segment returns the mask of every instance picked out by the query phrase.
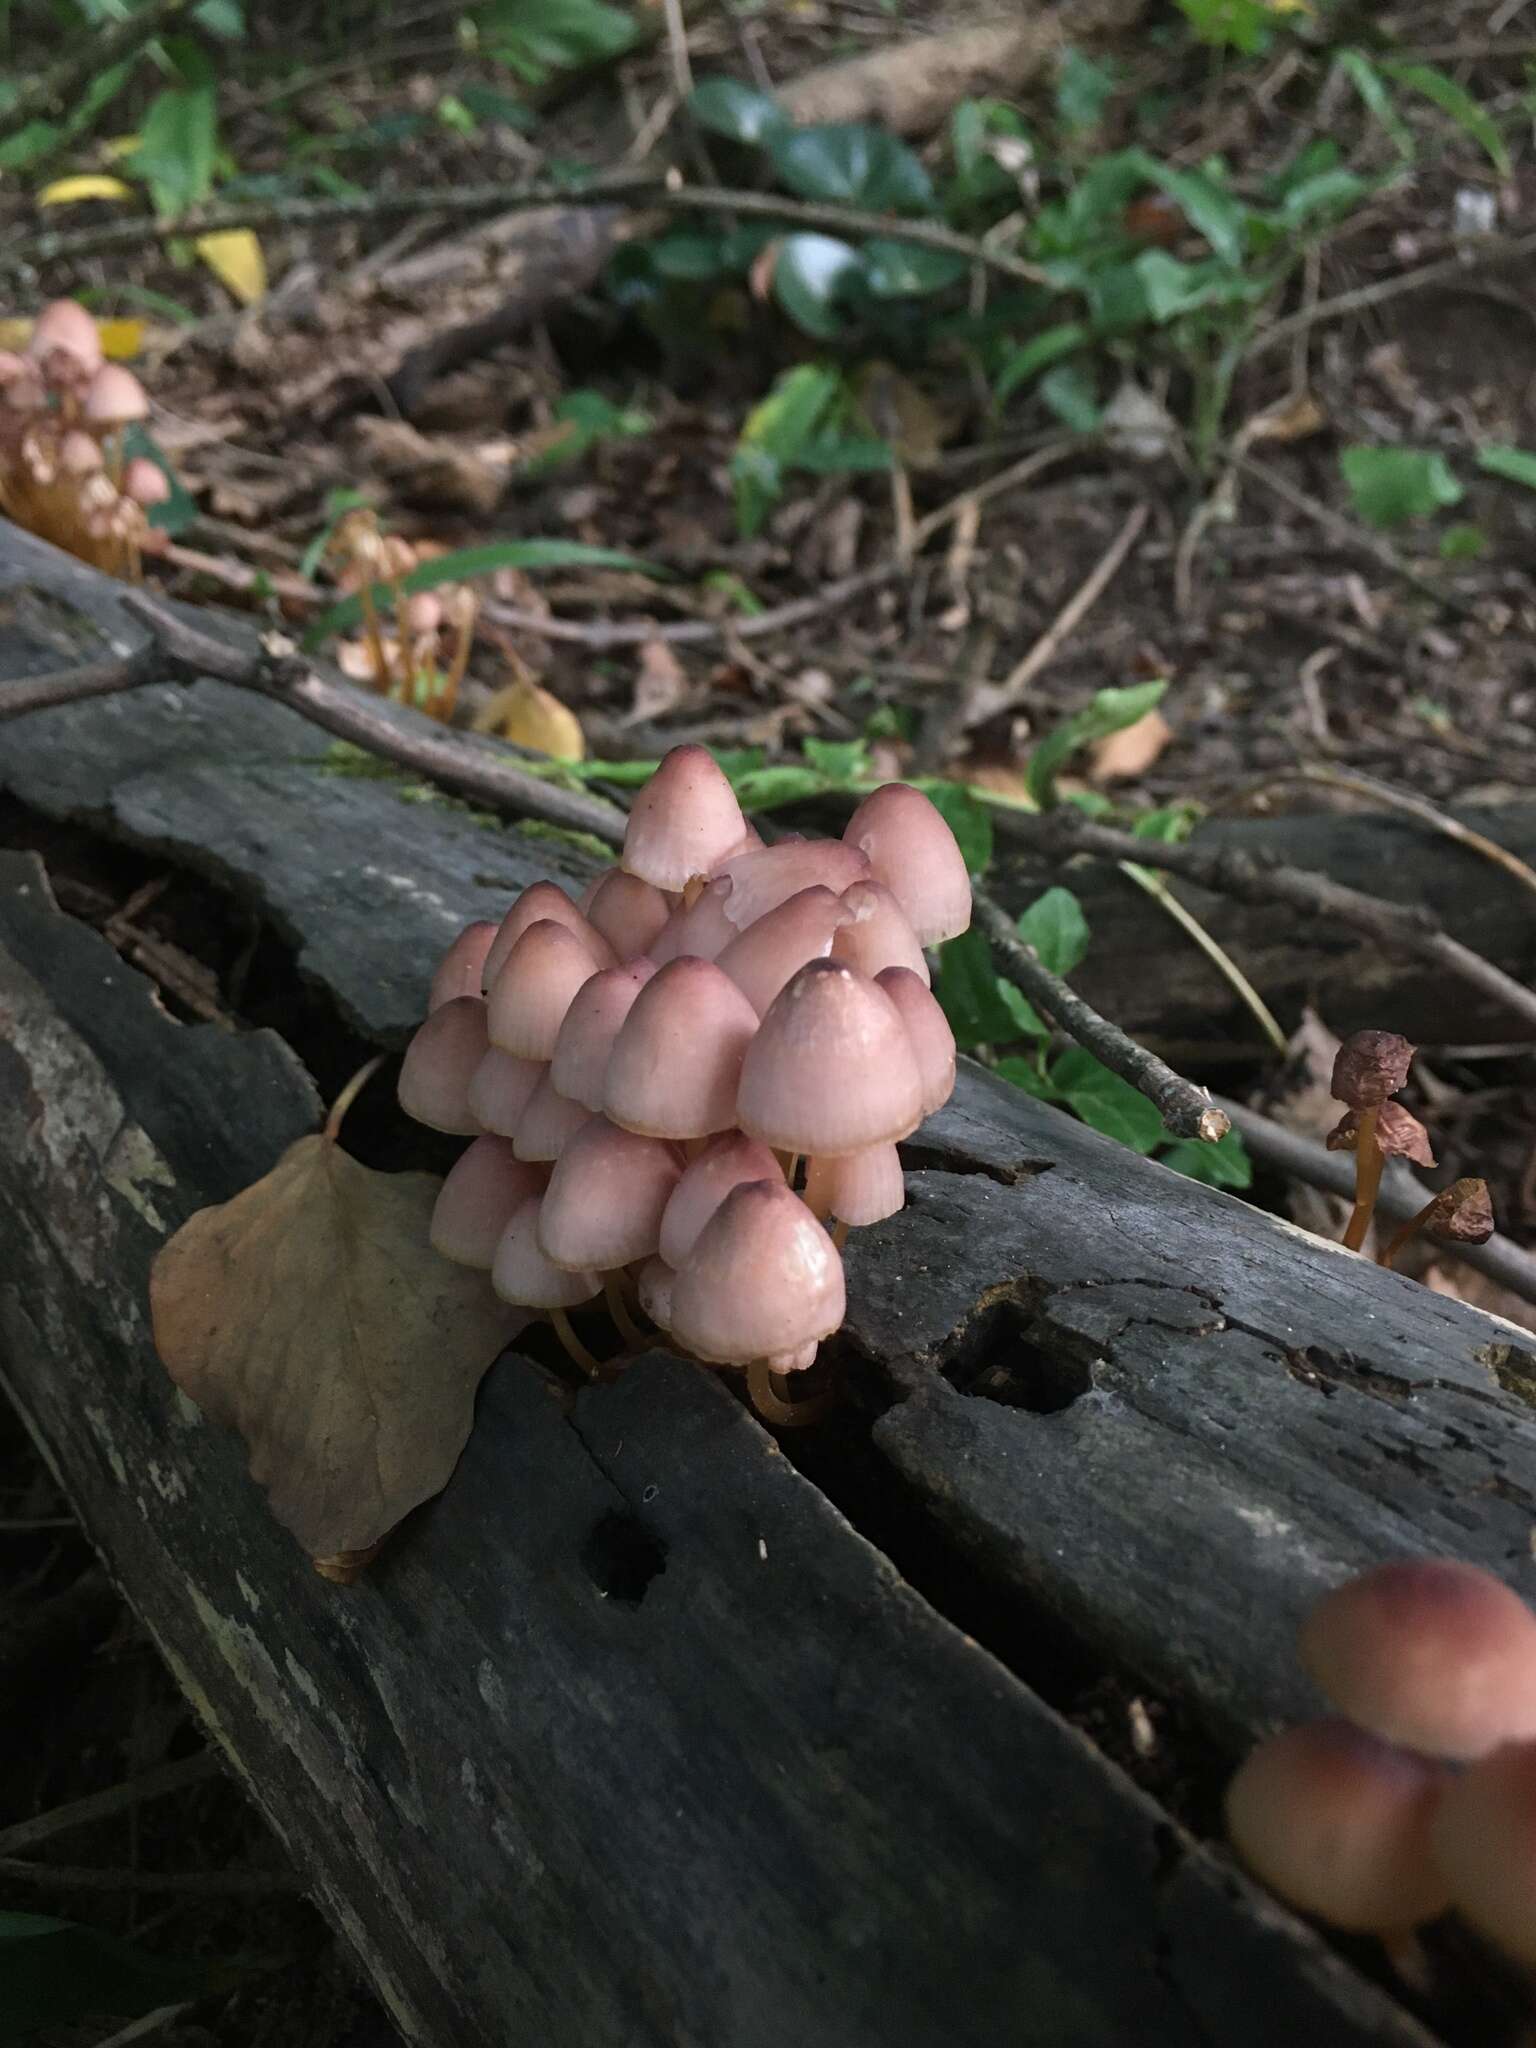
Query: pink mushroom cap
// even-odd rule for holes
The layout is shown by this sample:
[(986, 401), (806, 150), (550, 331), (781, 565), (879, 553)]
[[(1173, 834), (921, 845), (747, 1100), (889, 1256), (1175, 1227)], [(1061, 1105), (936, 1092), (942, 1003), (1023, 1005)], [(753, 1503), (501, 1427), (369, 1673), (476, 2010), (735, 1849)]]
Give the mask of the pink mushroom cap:
[(129, 460), (124, 472), (123, 487), (129, 497), (144, 509), (167, 502), (172, 494), (171, 484), (162, 468), (150, 458), (141, 456)]
[(869, 874), (869, 864), (860, 851), (840, 841), (792, 839), (738, 854), (724, 863), (716, 874), (731, 884), (724, 906), (727, 918), (737, 931), (744, 930), (800, 892), (821, 885), (837, 895)]
[(68, 474), (78, 477), (90, 476), (103, 468), (105, 458), (100, 444), (93, 436), (80, 429), (72, 429), (63, 436), (59, 449), (60, 467)]
[(652, 944), (672, 915), (672, 905), (659, 889), (639, 877), (614, 868), (597, 886), (586, 909), (590, 922), (612, 948), (620, 962), (648, 955)]
[(488, 919), (469, 923), (447, 948), (434, 975), (428, 1001), (429, 1012), (454, 997), (481, 994), (483, 990), (483, 967), (498, 928)]
[(406, 1052), (398, 1083), (398, 1100), (407, 1115), (430, 1128), (456, 1135), (479, 1135), (480, 1127), (468, 1104), (470, 1082), (486, 1050), (486, 1003), (478, 997), (459, 997), (435, 1010), (416, 1031)]
[(686, 1167), (667, 1204), (660, 1227), (659, 1254), (674, 1269), (686, 1263), (703, 1228), (733, 1188), (749, 1181), (783, 1179), (782, 1168), (770, 1148), (736, 1130), (720, 1134)]
[(931, 980), (923, 951), (905, 914), (891, 891), (878, 881), (868, 880), (852, 884), (840, 898), (846, 916), (833, 941), (832, 957), (845, 961), (872, 979), (891, 967), (903, 967), (916, 974), (927, 988)]
[(704, 747), (684, 744), (670, 751), (638, 794), (631, 809), (623, 846), (622, 865), (627, 871), (663, 890), (681, 890), (693, 876), (707, 874), (743, 840), (747, 825), (728, 779)]
[(958, 935), (968, 928), (971, 915), (971, 884), (959, 846), (941, 813), (923, 793), (904, 783), (888, 783), (861, 801), (843, 834), (845, 842), (866, 854), (873, 877), (890, 889), (906, 915), (921, 946), (928, 946)]
[(526, 1198), (540, 1194), (546, 1177), (542, 1168), (517, 1161), (506, 1138), (482, 1135), (469, 1145), (446, 1177), (433, 1210), (429, 1240), (440, 1255), (465, 1266), (486, 1271), (492, 1268), (498, 1243), (515, 1210)]
[(469, 1082), (467, 1106), (485, 1132), (513, 1138), (524, 1112), (546, 1070), (545, 1063), (520, 1059), (489, 1046)]
[(717, 964), (740, 988), (761, 1018), (793, 974), (810, 959), (830, 956), (834, 938), (846, 914), (841, 899), (823, 885), (815, 885), (792, 896), (735, 936), (717, 957)]
[(1452, 1904), (1474, 1929), (1518, 1962), (1536, 1969), (1536, 1741), (1505, 1746), (1454, 1777), (1441, 1796), (1431, 1832), (1438, 1863), (1448, 1882)]
[(909, 969), (894, 967), (882, 970), (875, 982), (901, 1014), (918, 1067), (922, 1090), (922, 1116), (927, 1117), (949, 1100), (954, 1088), (956, 1071), (956, 1047), (953, 1033), (942, 1008), (927, 986)]
[(922, 1084), (906, 1026), (890, 999), (874, 983), (839, 961), (817, 959), (802, 966), (771, 1005), (745, 1055), (739, 1091), (737, 1120), (745, 1131), (774, 1148), (813, 1156), (851, 1153), (910, 1134), (922, 1117)]
[(554, 1169), (541, 1211), (539, 1234), (540, 1249), (558, 1265), (606, 1272), (651, 1256), (657, 1252), (662, 1214), (682, 1171), (676, 1149), (662, 1140), (626, 1131), (602, 1117), (593, 1117), (568, 1143)]
[(590, 1118), (591, 1113), (584, 1105), (565, 1098), (554, 1087), (551, 1068), (546, 1068), (528, 1101), (519, 1120), (513, 1140), (516, 1156), (522, 1161), (550, 1163), (559, 1159), (570, 1141)]
[(674, 1269), (658, 1256), (649, 1259), (643, 1264), (637, 1278), (639, 1304), (644, 1313), (662, 1330), (670, 1329), (672, 1292), (676, 1277)]
[(807, 1171), (805, 1199), (813, 1211), (828, 1214), (853, 1227), (866, 1227), (900, 1212), (905, 1202), (904, 1173), (895, 1143), (884, 1143), (838, 1157), (812, 1156)]
[(742, 1363), (793, 1352), (834, 1332), (846, 1313), (842, 1262), (826, 1231), (781, 1179), (742, 1183), (732, 1190), (702, 1230), (672, 1289), (672, 1331), (678, 1341), (708, 1363)]
[(1397, 1561), (1365, 1572), (1326, 1595), (1312, 1610), (1300, 1630), (1299, 1645), (1303, 1666), (1338, 1710), (1382, 1738), (1428, 1755), (1466, 1761), (1483, 1756), (1503, 1743), (1536, 1738), (1536, 1616), (1502, 1580), (1471, 1565), (1439, 1558)]
[(105, 362), (97, 369), (86, 392), (82, 410), (84, 419), (92, 425), (111, 427), (146, 418), (150, 410), (148, 397), (138, 378), (120, 364)]
[(93, 317), (81, 306), (70, 298), (50, 302), (37, 316), (28, 345), (28, 352), (36, 361), (55, 349), (65, 350), (87, 370), (95, 371), (103, 365), (103, 355), (99, 332)]
[(514, 1212), (497, 1246), (492, 1271), (492, 1286), (499, 1297), (516, 1305), (547, 1309), (567, 1309), (591, 1299), (602, 1290), (598, 1272), (566, 1270), (550, 1262), (537, 1241), (544, 1197), (534, 1196), (525, 1200)]
[(488, 992), (516, 943), (533, 924), (546, 920), (564, 925), (584, 943), (599, 969), (616, 964), (612, 949), (565, 893), (552, 882), (542, 881), (529, 885), (515, 901), (500, 924), (485, 963), (483, 988)]
[(681, 1140), (707, 1136), (733, 1127), (744, 1058), (759, 1028), (758, 1016), (744, 995), (717, 965), (687, 955), (661, 968), (638, 995), (613, 1044), (605, 1080), (604, 1109), (611, 1121), (648, 1136)]
[(551, 1064), (552, 1081), (561, 1094), (597, 1113), (604, 1105), (606, 1076), (613, 1045), (641, 991), (657, 971), (653, 963), (642, 957), (596, 974), (579, 989), (561, 1025)]
[(1227, 1827), (1235, 1848), (1256, 1877), (1290, 1904), (1344, 1930), (1388, 1934), (1402, 1932), (1439, 1915), (1449, 1903), (1449, 1886), (1437, 1866), (1431, 1843), (1432, 1817), (1448, 1776), (1443, 1767), (1390, 1745), (1342, 1720), (1323, 1720), (1290, 1729), (1259, 1744), (1235, 1774), (1226, 1794)]
[(520, 1059), (548, 1061), (552, 1056), (560, 1028), (577, 992), (599, 969), (589, 949), (566, 924), (542, 919), (527, 928), (513, 946), (490, 986), (488, 1025), (491, 1042)]
[(714, 961), (737, 935), (737, 929), (726, 916), (725, 905), (731, 886), (728, 879), (722, 878), (708, 884), (691, 905), (678, 904), (651, 944), (648, 956), (660, 967), (684, 955)]

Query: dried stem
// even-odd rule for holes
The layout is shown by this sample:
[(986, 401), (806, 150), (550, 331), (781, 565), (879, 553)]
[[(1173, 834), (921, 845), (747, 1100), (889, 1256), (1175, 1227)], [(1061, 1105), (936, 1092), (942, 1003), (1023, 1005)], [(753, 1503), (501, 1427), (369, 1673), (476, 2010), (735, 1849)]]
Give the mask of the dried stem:
[(1356, 1191), (1354, 1207), (1342, 1239), (1344, 1248), (1357, 1251), (1362, 1248), (1370, 1226), (1380, 1188), (1384, 1157), (1377, 1135), (1380, 1113), (1379, 1106), (1371, 1106), (1360, 1111), (1355, 1152), (1356, 1168)]
[(1213, 1105), (1208, 1094), (1180, 1075), (1102, 1016), (1062, 980), (1043, 966), (1019, 935), (1007, 911), (979, 889), (973, 895), (974, 912), (1006, 974), (1036, 1006), (1087, 1051), (1152, 1101), (1168, 1130), (1177, 1137), (1216, 1142), (1231, 1128), (1227, 1116)]

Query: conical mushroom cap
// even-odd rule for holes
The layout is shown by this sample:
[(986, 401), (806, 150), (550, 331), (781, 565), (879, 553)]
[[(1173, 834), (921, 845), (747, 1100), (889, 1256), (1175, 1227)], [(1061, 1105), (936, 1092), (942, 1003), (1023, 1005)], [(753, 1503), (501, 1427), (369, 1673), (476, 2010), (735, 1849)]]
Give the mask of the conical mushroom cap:
[(956, 936), (968, 928), (971, 915), (971, 887), (964, 859), (948, 823), (925, 795), (906, 784), (892, 783), (877, 789), (862, 801), (842, 834), (845, 842), (866, 854), (872, 876), (890, 890), (905, 913), (920, 944), (926, 946)]
[(908, 1135), (922, 1118), (922, 1086), (907, 1030), (890, 999), (872, 982), (837, 960), (813, 960), (799, 970), (771, 1005), (745, 1055), (736, 1116), (742, 1128), (775, 1149), (836, 1156)]
[(507, 1139), (484, 1135), (469, 1145), (446, 1177), (434, 1207), (429, 1238), (437, 1253), (459, 1264), (486, 1271), (491, 1269), (499, 1240), (517, 1207), (527, 1198), (541, 1193), (545, 1178), (543, 1168), (518, 1162)]
[(66, 350), (85, 370), (96, 371), (104, 362), (99, 332), (93, 317), (81, 306), (71, 299), (59, 299), (45, 306), (36, 319), (28, 345), (28, 354), (35, 360), (42, 360), (54, 349)]
[(150, 408), (147, 394), (137, 378), (120, 364), (105, 362), (97, 369), (87, 390), (82, 410), (84, 418), (89, 424), (100, 427), (113, 427), (147, 417)]
[(587, 914), (592, 925), (610, 945), (621, 962), (648, 955), (650, 947), (672, 914), (672, 905), (658, 888), (636, 876), (615, 868), (595, 888)]
[(729, 780), (702, 746), (686, 745), (671, 749), (634, 800), (625, 835), (622, 864), (627, 871), (663, 890), (680, 891), (693, 876), (707, 874), (742, 841), (747, 827)]
[(1536, 1741), (1507, 1745), (1452, 1779), (1443, 1791), (1434, 1818), (1432, 1833), (1437, 1862), (1446, 1877), (1455, 1909), (1483, 1936), (1526, 1968), (1536, 1968)]
[(470, 1082), (486, 1050), (486, 1004), (478, 997), (459, 997), (436, 1009), (417, 1030), (406, 1052), (398, 1083), (398, 1100), (408, 1116), (430, 1128), (455, 1135), (478, 1135), (480, 1127), (468, 1103)]
[(498, 927), (489, 921), (476, 921), (466, 926), (447, 949), (434, 975), (428, 1005), (429, 1012), (455, 996), (481, 995), (483, 988), (483, 968)]
[(726, 916), (725, 905), (731, 886), (727, 877), (710, 882), (691, 905), (678, 904), (652, 942), (648, 955), (658, 967), (684, 955), (713, 961), (736, 936), (736, 928)]
[(590, 1118), (591, 1112), (582, 1104), (569, 1100), (557, 1092), (552, 1082), (552, 1069), (547, 1067), (521, 1115), (513, 1141), (516, 1155), (522, 1161), (550, 1163), (558, 1160), (569, 1142)]
[(918, 976), (926, 988), (931, 981), (923, 951), (901, 906), (885, 885), (870, 879), (851, 885), (840, 898), (845, 917), (834, 939), (831, 956), (847, 962), (872, 979), (892, 966), (904, 967)]
[(610, 1119), (630, 1130), (661, 1138), (690, 1139), (729, 1129), (736, 1121), (737, 1093), (746, 1052), (759, 1027), (757, 1014), (737, 986), (714, 964), (685, 955), (659, 970), (637, 997), (614, 1042), (606, 1074), (604, 1108)]
[(724, 906), (726, 918), (740, 932), (806, 889), (821, 886), (838, 895), (855, 882), (868, 876), (870, 865), (859, 850), (838, 840), (788, 840), (740, 854), (722, 864), (717, 877), (731, 884)]
[(658, 1256), (647, 1260), (641, 1268), (637, 1282), (639, 1304), (644, 1313), (662, 1330), (670, 1329), (672, 1291), (676, 1277), (675, 1271)]
[(613, 1045), (638, 996), (657, 970), (649, 959), (639, 958), (599, 973), (586, 982), (575, 996), (560, 1028), (551, 1065), (552, 1082), (562, 1095), (596, 1113), (603, 1108), (607, 1069)]
[(659, 1243), (660, 1256), (674, 1269), (687, 1262), (701, 1231), (730, 1192), (745, 1181), (783, 1179), (782, 1168), (771, 1149), (736, 1130), (715, 1138), (686, 1168), (663, 1213)]
[(538, 1244), (538, 1231), (543, 1198), (535, 1196), (524, 1201), (515, 1211), (498, 1244), (492, 1269), (492, 1286), (500, 1298), (516, 1305), (547, 1309), (574, 1307), (592, 1298), (602, 1290), (598, 1272), (565, 1270), (549, 1262)]
[(469, 1082), (468, 1108), (484, 1131), (509, 1138), (514, 1136), (528, 1103), (547, 1069), (544, 1062), (521, 1060), (492, 1046), (487, 1049)]
[(905, 1202), (904, 1176), (896, 1144), (886, 1143), (836, 1157), (814, 1156), (808, 1166), (804, 1199), (815, 1213), (829, 1215), (853, 1227), (866, 1227), (900, 1212)]
[(498, 928), (485, 963), (483, 988), (488, 992), (519, 938), (534, 924), (546, 919), (563, 925), (584, 943), (598, 969), (616, 965), (612, 949), (565, 893), (551, 882), (541, 881), (527, 886), (515, 901)]
[(1397, 1934), (1436, 1916), (1449, 1904), (1449, 1884), (1437, 1868), (1431, 1845), (1431, 1823), (1448, 1775), (1438, 1764), (1390, 1746), (1340, 1719), (1296, 1726), (1259, 1744), (1240, 1768), (1226, 1792), (1226, 1817), (1233, 1845), (1256, 1876), (1291, 1904), (1346, 1931)]
[(687, 1265), (678, 1273), (671, 1296), (672, 1332), (680, 1343), (709, 1363), (740, 1363), (793, 1352), (834, 1332), (846, 1313), (842, 1263), (829, 1235), (781, 1179), (738, 1184), (716, 1211), (699, 1236)]
[(552, 1057), (561, 1024), (577, 991), (599, 970), (589, 949), (567, 925), (551, 920), (541, 920), (526, 928), (494, 978), (488, 1002), (489, 1041), (518, 1058), (547, 1061)]
[(793, 974), (811, 958), (826, 958), (832, 952), (834, 937), (845, 915), (841, 899), (825, 886), (815, 885), (794, 895), (736, 935), (717, 957), (717, 965), (738, 985), (761, 1018)]
[(925, 1118), (948, 1101), (954, 1089), (956, 1070), (956, 1049), (953, 1032), (939, 1002), (911, 970), (895, 967), (883, 970), (876, 978), (876, 985), (886, 994), (901, 1015), (917, 1062), (922, 1088), (922, 1114)]
[(682, 1170), (676, 1150), (664, 1141), (623, 1130), (602, 1117), (593, 1117), (566, 1145), (552, 1175), (540, 1210), (539, 1247), (557, 1265), (605, 1272), (648, 1257), (657, 1251), (662, 1213)]
[(145, 509), (168, 502), (172, 494), (171, 484), (164, 471), (157, 463), (148, 457), (140, 456), (129, 461), (124, 471), (123, 489), (134, 502)]

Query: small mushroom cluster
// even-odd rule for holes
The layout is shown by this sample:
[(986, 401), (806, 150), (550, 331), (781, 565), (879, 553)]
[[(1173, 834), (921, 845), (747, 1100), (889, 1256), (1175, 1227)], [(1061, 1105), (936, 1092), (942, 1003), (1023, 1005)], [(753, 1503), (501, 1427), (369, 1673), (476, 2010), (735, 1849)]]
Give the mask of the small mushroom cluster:
[[(474, 591), (465, 583), (445, 583), (430, 591), (406, 591), (403, 580), (421, 564), (446, 553), (440, 545), (382, 532), (375, 512), (359, 507), (339, 521), (328, 551), (338, 562), (337, 587), (358, 597), (362, 618), (361, 633), (338, 644), (335, 659), (344, 673), (385, 696), (411, 705), (444, 723), (451, 721), (471, 650), (478, 606)], [(389, 610), (382, 617), (372, 595), (378, 583), (390, 588)]]
[(122, 365), (104, 361), (97, 324), (79, 303), (63, 299), (49, 304), (37, 318), (25, 355), (0, 350), (0, 509), (19, 525), (110, 574), (138, 577), (141, 556), (163, 546), (163, 537), (148, 524), (147, 512), (170, 496), (170, 485), (160, 467), (146, 456), (124, 457), (123, 429), (148, 415), (148, 397), (138, 379)]
[(1324, 1596), (1304, 1622), (1299, 1640), (1302, 1662), (1341, 1717), (1296, 1726), (1261, 1743), (1228, 1786), (1226, 1813), (1231, 1840), (1255, 1875), (1288, 1902), (1344, 1930), (1395, 1937), (1454, 1907), (1471, 1926), (1519, 1961), (1536, 1966), (1536, 1615), (1498, 1578), (1473, 1566), (1442, 1559), (1415, 1559), (1374, 1568)]
[(744, 1366), (758, 1410), (776, 1421), (803, 1420), (786, 1391), (845, 1317), (841, 1247), (849, 1227), (873, 1224), (902, 1208), (905, 1188), (896, 1145), (952, 1093), (955, 1041), (930, 987), (924, 948), (967, 929), (972, 899), (964, 861), (944, 818), (919, 790), (890, 783), (863, 799), (840, 841), (789, 839), (767, 847), (744, 819), (728, 780), (705, 749), (685, 745), (669, 752), (633, 804), (621, 858), (576, 903), (550, 882), (527, 888), (500, 924), (471, 924), (449, 947), (400, 1075), (400, 1103), (422, 1124), (475, 1138), (446, 1180), (433, 1219), (433, 1244), (447, 1257), (488, 1270), (503, 1299), (547, 1311), (573, 1356), (592, 1368), (564, 1313), (602, 1293), (627, 1340), (640, 1343), (632, 1301), (685, 1352), (709, 1365)]

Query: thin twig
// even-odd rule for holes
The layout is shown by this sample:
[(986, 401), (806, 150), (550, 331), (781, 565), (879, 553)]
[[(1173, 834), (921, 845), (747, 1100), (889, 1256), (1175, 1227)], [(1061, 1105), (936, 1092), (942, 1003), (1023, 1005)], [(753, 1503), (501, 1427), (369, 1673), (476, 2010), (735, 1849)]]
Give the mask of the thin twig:
[(106, 26), (78, 38), (72, 52), (35, 77), (10, 102), (0, 120), (0, 143), (11, 139), (30, 124), (61, 108), (69, 108), (80, 96), (87, 84), (155, 39), (183, 7), (187, 0), (146, 0), (144, 4)]
[(1274, 779), (1283, 780), (1295, 779), (1355, 794), (1411, 816), (1504, 869), (1524, 888), (1536, 894), (1536, 870), (1514, 853), (1445, 812), (1416, 793), (1395, 787), (1358, 770), (1342, 770), (1318, 764), (1303, 763)]
[(303, 1888), (299, 1880), (289, 1872), (214, 1871), (161, 1873), (129, 1869), (103, 1869), (36, 1863), (9, 1857), (0, 1859), (0, 1877), (50, 1890), (92, 1890), (255, 1898), (279, 1892), (297, 1892)]
[(191, 2011), (195, 2001), (187, 2001), (159, 2007), (131, 2022), (95, 2044), (95, 2048), (132, 2048), (132, 2044), (145, 2040)]
[(1021, 939), (1010, 915), (983, 891), (973, 892), (973, 910), (1006, 974), (1037, 1007), (1098, 1060), (1145, 1095), (1158, 1110), (1167, 1129), (1177, 1137), (1216, 1142), (1230, 1129), (1228, 1117), (1213, 1106), (1208, 1094), (1184, 1078), (1102, 1016), (1064, 982), (1041, 964), (1034, 950)]
[[(1325, 1192), (1349, 1201), (1354, 1196), (1355, 1165), (1351, 1155), (1331, 1152), (1242, 1104), (1217, 1095), (1214, 1100), (1229, 1116), (1251, 1154), (1261, 1162)], [(1472, 1267), (1525, 1300), (1536, 1303), (1536, 1257), (1497, 1233), (1483, 1244), (1460, 1243), (1444, 1248), (1446, 1255)], [(1399, 1160), (1393, 1160), (1384, 1174), (1377, 1213), (1392, 1222), (1406, 1220), (1428, 1200), (1432, 1191)]]
[(1287, 1036), (1249, 978), (1198, 918), (1155, 873), (1139, 862), (1122, 861), (1118, 865), (1127, 878), (1150, 895), (1208, 958), (1252, 1014), (1275, 1050), (1284, 1055), (1288, 1048)]
[(1039, 267), (995, 246), (937, 223), (751, 191), (685, 185), (672, 173), (650, 170), (573, 187), (552, 183), (487, 183), (440, 189), (426, 187), (196, 209), (173, 220), (139, 216), (86, 229), (44, 233), (9, 253), (0, 265), (0, 279), (29, 278), (40, 266), (94, 255), (116, 253), (172, 239), (247, 229), (257, 231), (288, 230), (434, 214), (457, 217), (543, 208), (625, 207), (762, 220), (834, 235), (881, 237), (949, 254), (1022, 283), (1038, 284), (1048, 281)]
[(151, 642), (126, 655), (86, 664), (32, 678), (0, 683), (0, 721), (85, 698), (108, 695), (137, 688), (152, 679), (158, 662)]
[(302, 661), (290, 655), (243, 651), (192, 627), (138, 592), (123, 595), (122, 608), (151, 631), (167, 664), (191, 678), (205, 676), (250, 690), (287, 706), (334, 735), (420, 775), (451, 794), (514, 815), (537, 818), (569, 830), (583, 831), (615, 844), (622, 840), (627, 814), (600, 798), (560, 788), (522, 770), (505, 750), (481, 738), (442, 728), (398, 722), (361, 691), (325, 681)]
[(1091, 821), (1069, 806), (1042, 814), (1000, 807), (991, 811), (999, 835), (1062, 855), (1078, 853), (1116, 862), (1129, 860), (1176, 874), (1210, 891), (1259, 905), (1286, 904), (1312, 917), (1333, 920), (1367, 936), (1387, 950), (1415, 958), (1497, 1002), (1536, 1026), (1536, 994), (1498, 967), (1448, 935), (1428, 910), (1368, 895), (1312, 870), (1274, 863), (1235, 848), (1150, 840)]
[(62, 1804), (0, 1832), (0, 1856), (10, 1856), (71, 1829), (99, 1821), (154, 1798), (176, 1793), (219, 1775), (222, 1767), (217, 1754), (204, 1749), (191, 1757), (157, 1767), (97, 1793)]
[(1536, 233), (1508, 239), (1484, 239), (1447, 257), (1400, 274), (1319, 301), (1275, 322), (1257, 337), (1247, 353), (1250, 361), (1290, 342), (1298, 334), (1318, 324), (1365, 311), (1399, 297), (1443, 285), (1453, 284), (1474, 272), (1521, 260), (1536, 252)]

